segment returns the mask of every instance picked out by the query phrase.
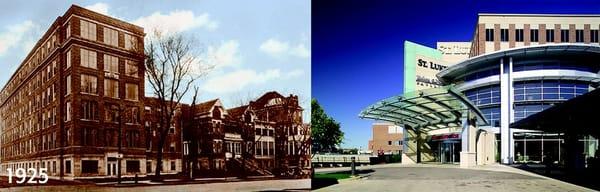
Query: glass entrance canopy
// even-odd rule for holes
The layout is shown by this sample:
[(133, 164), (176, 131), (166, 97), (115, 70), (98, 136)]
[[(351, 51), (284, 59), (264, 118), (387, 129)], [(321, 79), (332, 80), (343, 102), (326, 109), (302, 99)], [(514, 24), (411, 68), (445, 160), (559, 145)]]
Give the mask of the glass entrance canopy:
[(403, 95), (394, 96), (380, 101), (364, 109), (358, 116), (362, 118), (378, 120), (390, 122), (400, 125), (407, 125), (416, 130), (427, 131), (461, 126), (462, 117), (466, 117), (469, 112), (476, 116), (478, 126), (489, 124), (480, 111), (461, 93), (457, 91), (450, 85), (441, 87), (410, 92)]

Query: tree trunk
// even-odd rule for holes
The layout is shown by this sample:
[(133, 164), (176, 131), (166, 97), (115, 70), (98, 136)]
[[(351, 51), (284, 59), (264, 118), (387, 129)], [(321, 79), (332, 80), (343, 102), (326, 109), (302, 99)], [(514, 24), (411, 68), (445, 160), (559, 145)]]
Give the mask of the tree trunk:
[(163, 180), (160, 174), (160, 173), (162, 169), (162, 165), (163, 149), (166, 138), (164, 133), (163, 135), (161, 130), (161, 134), (160, 139), (158, 144), (157, 153), (157, 164), (156, 164), (154, 180), (157, 181), (161, 181)]

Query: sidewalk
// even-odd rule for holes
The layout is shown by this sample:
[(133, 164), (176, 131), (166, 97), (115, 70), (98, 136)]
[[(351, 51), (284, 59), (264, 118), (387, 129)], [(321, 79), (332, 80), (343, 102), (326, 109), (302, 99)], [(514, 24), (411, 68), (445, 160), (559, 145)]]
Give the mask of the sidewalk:
[[(168, 185), (191, 184), (197, 184), (216, 183), (231, 182), (250, 181), (271, 180), (275, 180), (280, 179), (273, 176), (248, 176), (247, 178), (243, 179), (235, 177), (210, 178), (196, 178), (192, 180), (186, 179), (164, 179), (162, 182), (152, 181), (148, 179), (140, 180), (137, 182), (129, 180), (125, 181), (121, 181), (120, 185), (117, 181), (95, 183), (96, 185), (101, 186), (129, 187), (141, 186), (158, 185)], [(286, 178), (281, 180), (287, 180)]]

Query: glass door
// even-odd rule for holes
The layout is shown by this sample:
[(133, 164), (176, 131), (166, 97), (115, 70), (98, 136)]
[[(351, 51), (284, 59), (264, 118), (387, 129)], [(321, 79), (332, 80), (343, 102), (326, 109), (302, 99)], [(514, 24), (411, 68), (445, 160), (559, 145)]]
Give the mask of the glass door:
[(452, 164), (456, 162), (458, 162), (458, 153), (460, 149), (456, 148), (461, 144), (457, 142), (452, 142), (444, 141), (446, 142), (442, 142), (439, 146), (439, 155), (440, 163), (446, 164)]

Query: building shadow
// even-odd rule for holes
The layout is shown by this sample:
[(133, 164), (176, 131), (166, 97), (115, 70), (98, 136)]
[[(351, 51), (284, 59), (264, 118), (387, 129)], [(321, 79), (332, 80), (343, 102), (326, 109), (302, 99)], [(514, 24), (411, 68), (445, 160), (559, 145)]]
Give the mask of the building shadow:
[(516, 168), (533, 173), (555, 179), (565, 182), (581, 186), (591, 189), (595, 190), (600, 191), (600, 183), (597, 178), (597, 174), (599, 170), (587, 169), (583, 169), (579, 171), (570, 172), (561, 167), (547, 167), (542, 164), (528, 164), (514, 164), (510, 166)]

